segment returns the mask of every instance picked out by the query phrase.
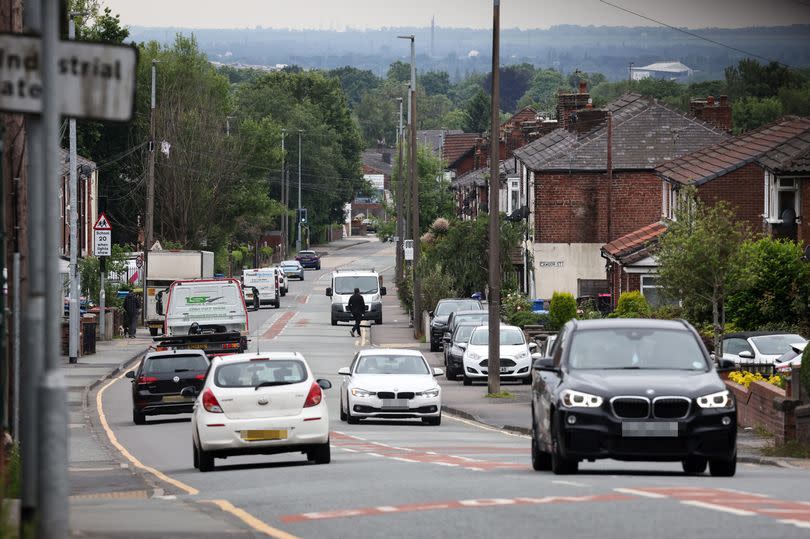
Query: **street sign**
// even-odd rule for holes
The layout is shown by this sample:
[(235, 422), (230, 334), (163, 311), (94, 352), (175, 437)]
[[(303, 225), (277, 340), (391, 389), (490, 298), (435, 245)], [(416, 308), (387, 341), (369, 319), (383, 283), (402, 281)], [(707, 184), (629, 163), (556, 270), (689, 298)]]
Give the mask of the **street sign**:
[(98, 257), (104, 257), (111, 256), (111, 226), (108, 219), (102, 211), (94, 225), (94, 254)]
[(407, 261), (413, 261), (414, 254), (413, 243), (413, 239), (407, 239), (403, 241), (404, 259)]
[[(130, 45), (117, 45), (72, 41), (61, 41), (59, 46), (56, 88), (55, 92), (61, 114), (72, 117), (117, 121), (127, 121), (132, 118), (136, 83), (137, 49)], [(0, 38), (0, 110), (37, 114), (42, 112), (41, 38), (29, 35), (1, 33)]]

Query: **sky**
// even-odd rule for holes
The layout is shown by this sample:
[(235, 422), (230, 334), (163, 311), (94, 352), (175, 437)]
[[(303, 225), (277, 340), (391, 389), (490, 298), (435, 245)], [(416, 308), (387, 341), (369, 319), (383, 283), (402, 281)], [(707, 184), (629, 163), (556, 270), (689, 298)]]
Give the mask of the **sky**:
[[(131, 26), (202, 28), (277, 28), (343, 30), (347, 28), (364, 29), (399, 26), (429, 26), (431, 17), (435, 16), (437, 26), (449, 27), (492, 28), (492, 0), (226, 0), (100, 0), (121, 16), (122, 23)], [(810, 24), (810, 0), (608, 0), (612, 3), (673, 25), (692, 28), (715, 27), (731, 28), (735, 27)], [(654, 24), (597, 0), (501, 0), (501, 28), (545, 28), (561, 24), (625, 26), (649, 26)]]

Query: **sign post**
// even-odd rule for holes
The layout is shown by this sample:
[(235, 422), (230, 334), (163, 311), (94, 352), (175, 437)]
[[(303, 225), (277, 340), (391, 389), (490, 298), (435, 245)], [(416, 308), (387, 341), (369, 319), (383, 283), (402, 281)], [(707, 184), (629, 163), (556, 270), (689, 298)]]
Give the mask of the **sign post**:
[(93, 227), (94, 233), (94, 253), (98, 257), (100, 262), (99, 321), (99, 330), (100, 340), (106, 340), (106, 290), (105, 286), (106, 266), (106, 257), (111, 256), (111, 226), (106, 215), (102, 211)]

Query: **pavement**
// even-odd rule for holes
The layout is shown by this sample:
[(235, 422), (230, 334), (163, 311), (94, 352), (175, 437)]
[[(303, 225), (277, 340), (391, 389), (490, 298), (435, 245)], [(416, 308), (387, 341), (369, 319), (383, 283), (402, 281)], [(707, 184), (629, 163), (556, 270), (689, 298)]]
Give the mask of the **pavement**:
[[(440, 378), (439, 383), (442, 388), (443, 408), (445, 412), (495, 428), (526, 435), (531, 435), (531, 386), (513, 382), (501, 382), (501, 389), (512, 396), (504, 398), (488, 398), (486, 383), (476, 383), (471, 387), (465, 387), (459, 382)], [(443, 368), (443, 352), (431, 352), (429, 343), (421, 343), (414, 338), (408, 314), (403, 310), (399, 302), (392, 276), (388, 284), (389, 295), (383, 299), (387, 318), (384, 326), (372, 326), (371, 337), (373, 345), (384, 347), (389, 346), (419, 349), (433, 366)], [(793, 468), (810, 469), (810, 459), (787, 458), (766, 456), (761, 451), (773, 443), (772, 439), (759, 435), (752, 428), (741, 428), (738, 433), (738, 462)]]

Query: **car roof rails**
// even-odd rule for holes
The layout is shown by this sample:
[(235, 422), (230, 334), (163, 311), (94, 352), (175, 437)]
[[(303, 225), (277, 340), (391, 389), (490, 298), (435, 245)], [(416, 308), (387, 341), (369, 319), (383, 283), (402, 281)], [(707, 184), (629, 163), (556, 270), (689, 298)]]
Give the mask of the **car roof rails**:
[(335, 273), (346, 272), (346, 273), (351, 272), (369, 272), (376, 273), (376, 271), (374, 267), (370, 268), (363, 268), (341, 269), (337, 269), (333, 270)]

